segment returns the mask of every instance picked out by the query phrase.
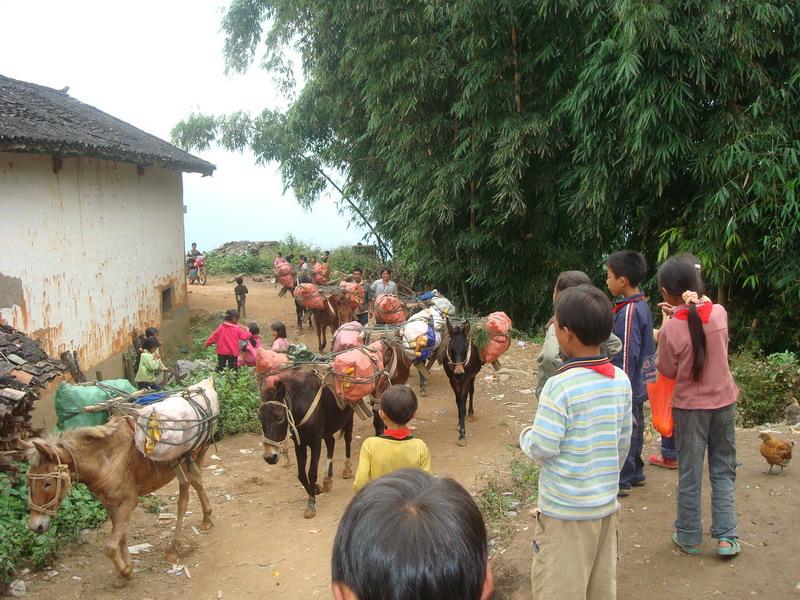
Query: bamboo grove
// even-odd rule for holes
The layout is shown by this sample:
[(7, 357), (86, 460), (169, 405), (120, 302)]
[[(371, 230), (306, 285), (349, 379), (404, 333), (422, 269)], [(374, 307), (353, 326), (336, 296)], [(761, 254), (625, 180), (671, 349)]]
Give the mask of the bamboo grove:
[[(800, 203), (797, 198), (800, 115), (800, 1), (718, 0), (371, 0), (233, 0), (222, 18), (228, 71), (244, 72), (255, 62), (272, 74), (291, 100), (286, 111), (266, 110), (260, 114), (192, 115), (173, 129), (174, 142), (199, 150), (215, 142), (231, 149), (251, 149), (259, 162), (278, 161), (286, 186), (309, 208), (324, 191), (335, 190), (343, 206), (368, 227), (397, 266), (419, 286), (435, 285), (474, 310), (503, 308), (523, 327), (532, 328), (549, 318), (553, 280), (561, 269), (582, 269), (604, 284), (603, 258), (624, 246), (641, 250), (654, 268), (667, 254), (688, 250), (700, 256), (711, 293), (729, 308), (736, 342), (757, 341), (767, 350), (798, 349), (800, 302)], [(645, 291), (658, 296), (652, 278)]]

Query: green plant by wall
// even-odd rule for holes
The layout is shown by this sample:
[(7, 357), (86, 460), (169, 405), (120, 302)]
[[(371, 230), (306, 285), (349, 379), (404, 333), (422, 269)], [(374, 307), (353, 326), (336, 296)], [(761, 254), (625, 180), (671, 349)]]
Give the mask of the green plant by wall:
[(260, 425), (258, 411), (260, 404), (260, 395), (254, 369), (250, 368), (242, 368), (235, 372), (231, 371), (215, 374), (214, 380), (220, 403), (220, 412), (215, 440), (218, 440), (226, 436), (249, 432), (260, 432)]
[(731, 357), (731, 369), (740, 392), (737, 404), (737, 421), (740, 426), (749, 427), (778, 422), (783, 419), (786, 406), (792, 402), (793, 394), (796, 394), (800, 383), (800, 366), (796, 355), (790, 352), (775, 353), (766, 357), (756, 354), (744, 352)]

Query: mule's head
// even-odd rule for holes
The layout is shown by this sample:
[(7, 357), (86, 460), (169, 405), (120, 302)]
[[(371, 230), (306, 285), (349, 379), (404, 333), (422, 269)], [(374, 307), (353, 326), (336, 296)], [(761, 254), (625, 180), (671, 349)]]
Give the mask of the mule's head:
[(463, 377), (465, 373), (465, 365), (470, 361), (472, 345), (469, 336), (469, 322), (465, 320), (461, 325), (453, 325), (448, 317), (446, 321), (449, 335), (448, 345), (446, 351), (446, 357), (448, 361), (452, 366), (454, 375), (457, 378)]
[(329, 297), (331, 304), (335, 311), (340, 324), (348, 323), (356, 320), (355, 308), (347, 302), (343, 301), (343, 294), (339, 291), (334, 291)]
[(262, 385), (261, 392), (262, 401), (259, 416), (261, 424), (263, 437), (263, 458), (268, 464), (273, 465), (277, 463), (279, 458), (280, 444), (286, 439), (288, 428), (287, 409), (285, 404), (286, 390), (284, 382), (279, 380), (269, 387)]
[(23, 443), (27, 460), (30, 466), (28, 473), (29, 495), (29, 530), (38, 533), (44, 533), (49, 529), (51, 522), (51, 517), (56, 515), (62, 502), (69, 492), (71, 485), (71, 479), (67, 454), (64, 449), (42, 440), (33, 440)]

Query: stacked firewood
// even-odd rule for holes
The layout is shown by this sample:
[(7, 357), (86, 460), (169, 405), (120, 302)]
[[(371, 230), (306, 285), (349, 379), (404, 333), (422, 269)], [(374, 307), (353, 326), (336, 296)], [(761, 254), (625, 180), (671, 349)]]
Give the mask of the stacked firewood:
[(17, 447), (17, 440), (38, 436), (41, 432), (33, 427), (31, 415), (35, 402), (39, 397), (39, 390), (44, 388), (48, 382), (60, 375), (66, 370), (66, 366), (59, 361), (50, 359), (37, 342), (10, 326), (0, 324), (0, 471), (16, 472), (14, 462), (23, 459)]

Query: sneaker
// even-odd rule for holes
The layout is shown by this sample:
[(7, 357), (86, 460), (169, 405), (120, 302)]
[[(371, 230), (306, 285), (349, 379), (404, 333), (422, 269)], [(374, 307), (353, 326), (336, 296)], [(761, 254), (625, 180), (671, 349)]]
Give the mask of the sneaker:
[(649, 464), (659, 467), (671, 470), (676, 470), (678, 467), (678, 463), (677, 459), (673, 459), (665, 458), (663, 455), (659, 454), (657, 455), (651, 455), (648, 460)]
[(618, 492), (617, 496), (620, 497), (626, 497), (630, 495), (631, 493), (632, 488), (630, 487), (624, 487), (620, 486), (618, 490)]

